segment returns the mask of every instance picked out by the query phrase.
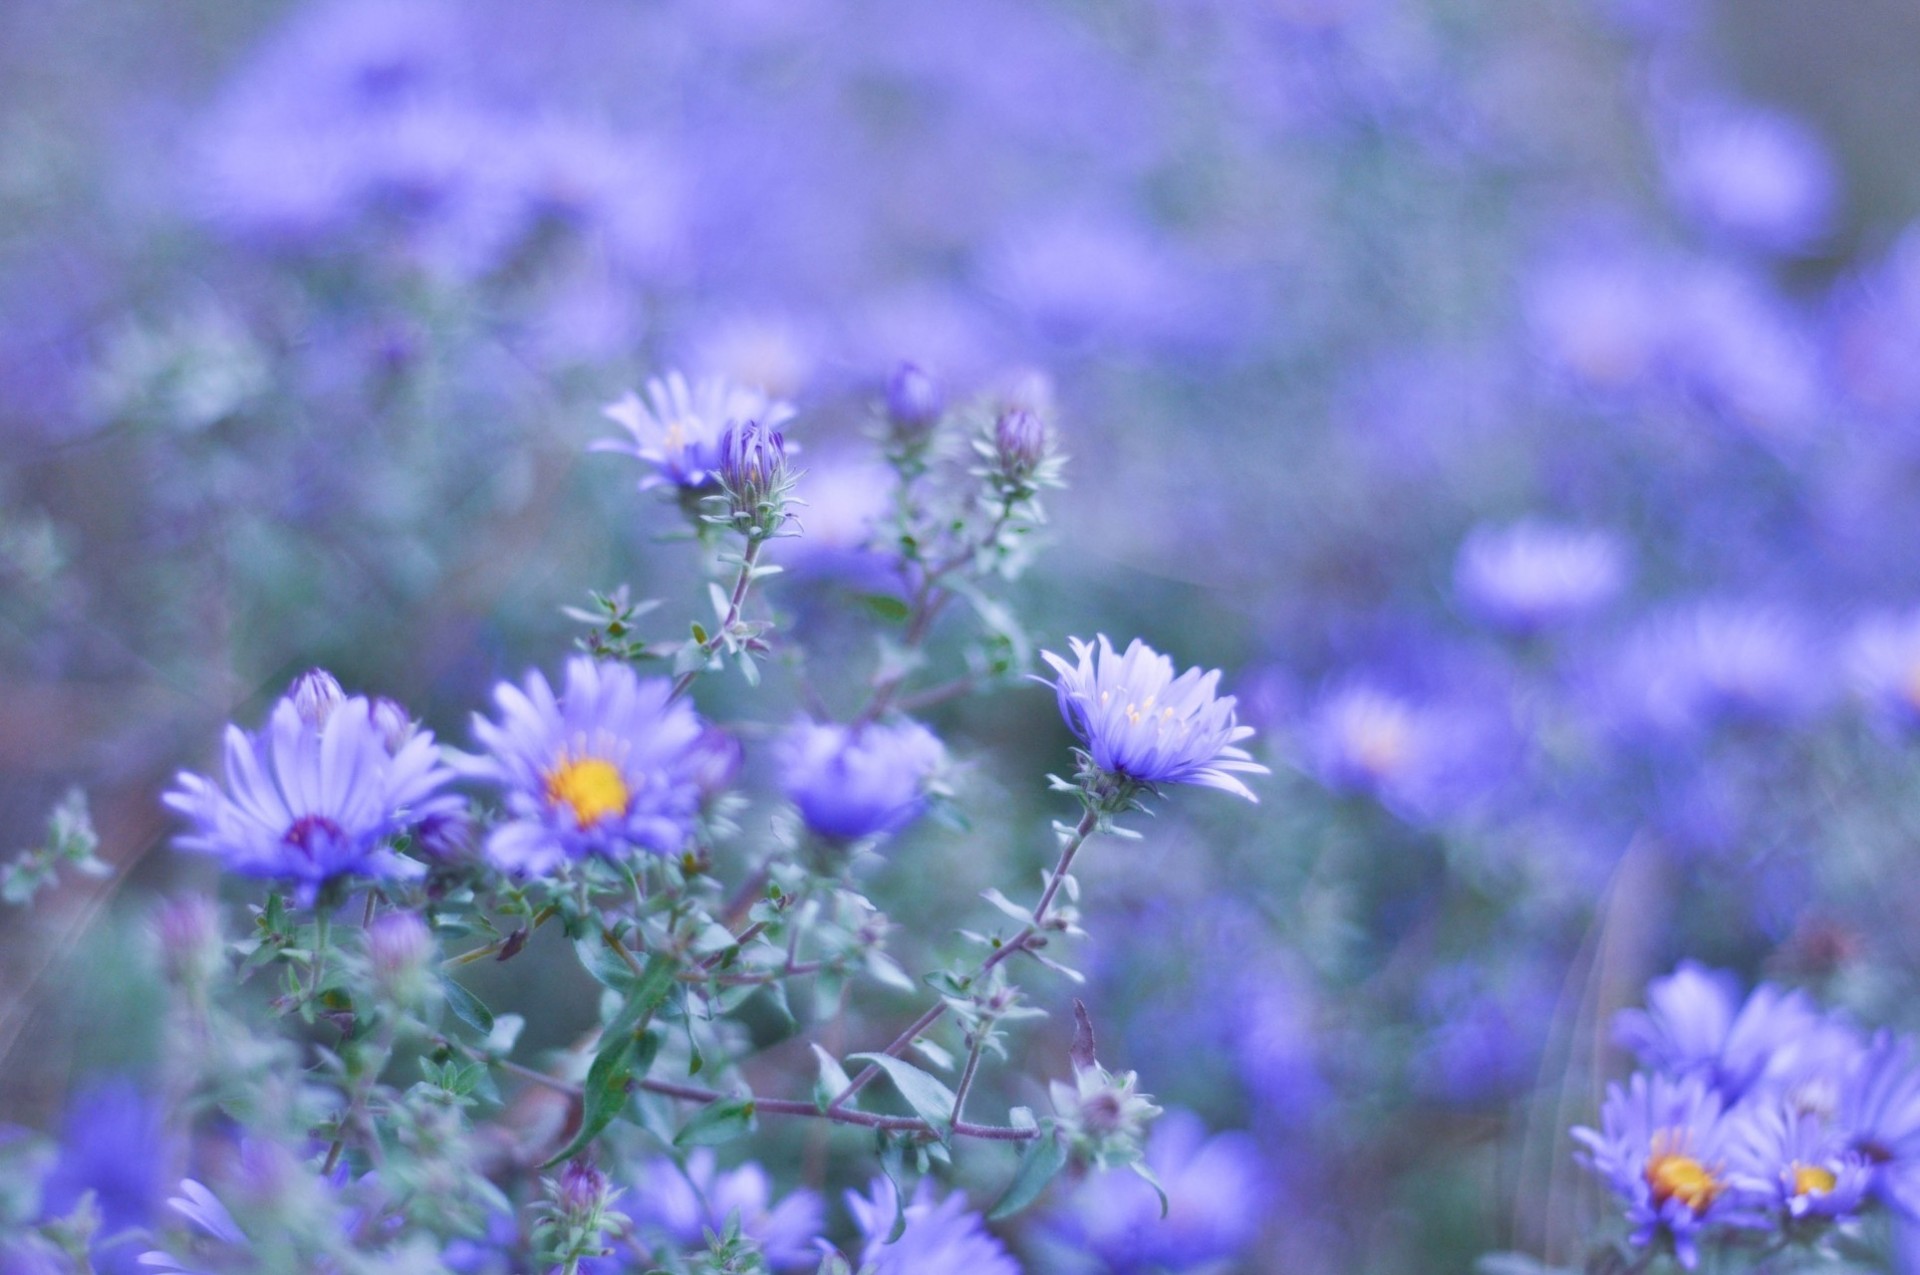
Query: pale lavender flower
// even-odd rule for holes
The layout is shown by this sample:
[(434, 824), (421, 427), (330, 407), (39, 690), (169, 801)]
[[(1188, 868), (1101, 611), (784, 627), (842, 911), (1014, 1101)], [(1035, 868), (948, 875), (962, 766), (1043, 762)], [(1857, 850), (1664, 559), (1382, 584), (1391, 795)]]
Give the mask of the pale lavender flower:
[(1920, 728), (1920, 609), (1897, 615), (1874, 616), (1858, 624), (1848, 643), (1846, 662), (1850, 685), (1860, 700), (1885, 724), (1905, 731)]
[(799, 810), (808, 828), (824, 838), (847, 841), (899, 831), (925, 810), (929, 788), (947, 761), (944, 746), (924, 725), (903, 718), (893, 722), (850, 726), (801, 720), (788, 729), (779, 747), (783, 790)]
[(703, 1245), (706, 1232), (724, 1233), (730, 1218), (738, 1217), (742, 1232), (757, 1244), (770, 1266), (778, 1270), (812, 1266), (819, 1258), (815, 1244), (824, 1224), (822, 1201), (813, 1191), (796, 1190), (774, 1203), (770, 1178), (760, 1165), (750, 1162), (719, 1172), (712, 1148), (697, 1148), (688, 1154), (684, 1171), (662, 1158), (645, 1165), (639, 1186), (629, 1202), (629, 1211), (640, 1225), (658, 1227), (684, 1248)]
[(1875, 1168), (1875, 1193), (1913, 1218), (1920, 1218), (1920, 1063), (1916, 1063), (1914, 1043), (1908, 1038), (1883, 1031), (1872, 1040), (1841, 1084), (1835, 1122), (1850, 1148)]
[(1647, 1009), (1624, 1009), (1614, 1021), (1614, 1041), (1634, 1052), (1644, 1065), (1677, 1077), (1696, 1074), (1732, 1104), (1765, 1078), (1782, 1083), (1794, 1074), (1797, 1053), (1818, 1044), (1826, 1025), (1821, 1014), (1804, 994), (1762, 983), (1740, 1004), (1734, 976), (1686, 961), (1668, 976), (1651, 981), (1646, 992)]
[(1874, 1166), (1858, 1151), (1850, 1147), (1827, 1113), (1807, 1111), (1785, 1101), (1753, 1103), (1738, 1113), (1739, 1133), (1732, 1147), (1732, 1164), (1744, 1187), (1760, 1199), (1775, 1216), (1788, 1222), (1811, 1218), (1837, 1220), (1855, 1215), (1866, 1205), (1874, 1178)]
[(1021, 1267), (986, 1229), (980, 1215), (970, 1209), (965, 1195), (957, 1190), (936, 1201), (932, 1181), (923, 1178), (904, 1209), (906, 1228), (898, 1240), (887, 1243), (896, 1215), (895, 1190), (888, 1178), (875, 1178), (866, 1197), (850, 1190), (846, 1196), (847, 1207), (864, 1239), (859, 1268), (868, 1275), (1020, 1275)]
[(1572, 1135), (1584, 1148), (1580, 1156), (1625, 1205), (1633, 1243), (1644, 1246), (1668, 1240), (1680, 1265), (1690, 1270), (1697, 1264), (1700, 1233), (1718, 1225), (1743, 1225), (1749, 1220), (1747, 1195), (1730, 1175), (1727, 1168), (1735, 1126), (1727, 1119), (1721, 1097), (1696, 1076), (1683, 1079), (1635, 1074), (1625, 1088), (1611, 1084), (1602, 1111), (1602, 1129), (1575, 1128)]
[(503, 870), (546, 874), (568, 861), (590, 856), (621, 857), (637, 847), (665, 855), (682, 846), (701, 801), (700, 780), (705, 769), (701, 721), (687, 702), (674, 700), (666, 679), (640, 679), (630, 666), (579, 656), (567, 662), (564, 693), (557, 697), (542, 673), (529, 672), (522, 687), (503, 682), (494, 689), (501, 720), (474, 719), (474, 735), (486, 753), (466, 760), (467, 771), (502, 788), (508, 817), (488, 836), (487, 853)]
[(887, 417), (897, 436), (903, 438), (922, 438), (939, 420), (944, 405), (938, 385), (926, 371), (913, 362), (901, 362), (886, 382), (884, 401)]
[(1058, 675), (1054, 684), (1062, 717), (1086, 744), (1093, 765), (1105, 774), (1136, 784), (1188, 783), (1216, 788), (1257, 802), (1255, 795), (1234, 775), (1269, 773), (1237, 744), (1253, 735), (1252, 728), (1238, 724), (1235, 698), (1216, 694), (1220, 673), (1192, 668), (1176, 677), (1172, 661), (1136, 639), (1118, 656), (1104, 635), (1097, 636), (1097, 645), (1070, 638), (1075, 664), (1047, 651), (1042, 656)]
[(193, 825), (175, 841), (181, 849), (215, 855), (233, 872), (294, 882), (308, 901), (322, 884), (345, 877), (408, 878), (420, 875), (423, 866), (394, 852), (387, 840), (420, 820), (459, 809), (458, 799), (441, 791), (454, 773), (443, 763), (430, 731), (415, 731), (395, 749), (373, 700), (346, 698), (314, 725), (291, 697), (277, 701), (265, 731), (254, 737), (230, 725), (225, 738), (226, 787), (200, 775), (182, 772), (163, 801)]
[(1666, 734), (1683, 734), (1723, 723), (1793, 720), (1817, 705), (1825, 693), (1824, 665), (1812, 652), (1801, 625), (1791, 613), (1768, 605), (1709, 601), (1669, 610), (1647, 622), (1631, 637), (1622, 653), (1610, 706), (1624, 722)]
[(647, 382), (645, 399), (631, 391), (605, 409), (605, 416), (629, 430), (631, 440), (609, 440), (595, 444), (593, 449), (631, 454), (652, 466), (654, 471), (640, 481), (642, 489), (668, 484), (683, 488), (698, 488), (716, 482), (722, 459), (722, 435), (729, 425), (753, 420), (771, 431), (795, 415), (790, 405), (720, 377), (706, 378), (691, 384), (677, 370)]
[(1697, 220), (1750, 246), (1777, 252), (1797, 252), (1816, 244), (1832, 227), (1837, 199), (1837, 178), (1833, 163), (1818, 135), (1802, 121), (1777, 111), (1721, 106), (1693, 110), (1679, 124), (1666, 154), (1667, 182), (1678, 204)]
[(1619, 539), (1605, 532), (1575, 529), (1528, 518), (1504, 527), (1483, 526), (1475, 529), (1462, 544), (1455, 566), (1455, 587), (1464, 603), (1487, 622), (1512, 633), (1532, 633), (1576, 620), (1612, 602), (1624, 587), (1627, 571), (1626, 555)]
[(1226, 1133), (1211, 1136), (1199, 1118), (1188, 1111), (1169, 1111), (1156, 1122), (1146, 1147), (1146, 1163), (1167, 1193), (1166, 1216), (1162, 1218), (1160, 1198), (1152, 1186), (1127, 1169), (1111, 1169), (1087, 1178), (1063, 1203), (1052, 1224), (1063, 1237), (1099, 1257), (1106, 1270), (1118, 1273), (1188, 1270), (1239, 1255), (1259, 1232), (1265, 1196), (1258, 1152), (1246, 1134)]

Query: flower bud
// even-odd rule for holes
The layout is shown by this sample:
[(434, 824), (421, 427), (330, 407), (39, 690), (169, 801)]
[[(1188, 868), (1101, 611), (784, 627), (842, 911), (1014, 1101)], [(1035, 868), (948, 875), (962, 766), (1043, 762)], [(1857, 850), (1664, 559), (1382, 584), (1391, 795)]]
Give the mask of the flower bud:
[(763, 535), (772, 535), (786, 520), (785, 503), (795, 476), (788, 467), (785, 440), (780, 432), (753, 420), (728, 425), (721, 438), (718, 477), (726, 493), (732, 521), (743, 529), (756, 528)]
[(223, 960), (223, 942), (216, 902), (205, 895), (189, 894), (164, 900), (154, 914), (154, 929), (165, 976), (178, 986), (189, 988), (205, 987), (220, 972)]
[(939, 387), (929, 374), (913, 362), (902, 362), (891, 375), (886, 385), (885, 406), (888, 419), (897, 437), (903, 440), (916, 440), (925, 436), (939, 420), (943, 405)]
[(432, 988), (430, 969), (435, 950), (433, 938), (425, 922), (413, 912), (389, 912), (376, 918), (366, 931), (367, 952), (375, 984), (382, 995), (395, 1004), (407, 1007), (418, 1005)]
[(302, 721), (310, 727), (317, 729), (323, 727), (328, 717), (346, 698), (345, 692), (337, 679), (323, 669), (316, 668), (303, 673), (292, 682), (286, 696), (292, 702)]
[(1072, 1086), (1056, 1081), (1049, 1088), (1061, 1125), (1079, 1153), (1099, 1165), (1131, 1162), (1139, 1157), (1148, 1125), (1162, 1110), (1146, 1096), (1136, 1092), (1137, 1076), (1134, 1072), (1113, 1073), (1096, 1063), (1075, 1069), (1075, 1082)]
[(570, 1219), (585, 1220), (596, 1216), (608, 1201), (610, 1185), (605, 1175), (584, 1158), (574, 1158), (564, 1167), (558, 1181), (556, 1203)]
[(1010, 481), (1022, 482), (1032, 478), (1051, 451), (1050, 432), (1042, 418), (1034, 412), (1024, 408), (1013, 408), (1001, 414), (995, 423), (993, 436), (994, 458), (1001, 475)]

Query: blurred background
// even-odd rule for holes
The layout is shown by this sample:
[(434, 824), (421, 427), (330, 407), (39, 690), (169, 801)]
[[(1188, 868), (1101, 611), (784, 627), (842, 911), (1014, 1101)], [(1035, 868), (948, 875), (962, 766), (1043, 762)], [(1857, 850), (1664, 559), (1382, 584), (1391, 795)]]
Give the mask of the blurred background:
[[(1308, 1272), (1462, 1270), (1496, 1246), (1567, 1255), (1593, 1215), (1563, 1137), (1619, 1069), (1604, 1024), (1682, 956), (1803, 986), (1870, 1022), (1918, 1028), (1920, 765), (1920, 240), (1918, 9), (1888, 0), (1821, 6), (1762, 0), (616, 0), (260, 3), (0, 3), (0, 851), (32, 846), (60, 794), (84, 786), (114, 874), (0, 919), (0, 1118), (49, 1128), (77, 1077), (142, 1068), (153, 1050), (138, 950), (142, 899), (211, 870), (170, 856), (158, 789), (310, 665), (404, 702), (455, 743), (495, 678), (556, 664), (578, 630), (560, 611), (620, 582), (691, 614), (700, 588), (669, 507), (633, 491), (637, 466), (590, 452), (604, 404), (663, 367), (729, 374), (800, 402), (812, 572), (775, 598), (803, 636), (834, 632), (835, 564), (875, 512), (863, 441), (888, 372), (911, 358), (955, 396), (1037, 369), (1051, 379), (1072, 487), (1052, 501), (1051, 548), (1019, 592), (1037, 642), (1101, 630), (1227, 670), (1274, 774), (1257, 809), (1191, 793), (1083, 871), (1102, 1060), (1225, 1135), (1168, 1186), (1222, 1204), (1152, 1262)], [(997, 815), (973, 830), (919, 829), (876, 883), (910, 969), (934, 962), (954, 900), (1036, 870), (1050, 806), (1040, 776), (1070, 764), (1050, 696), (1034, 687), (944, 705), (932, 717)], [(1040, 1219), (1009, 1235), (1034, 1269), (1074, 1269)], [(559, 1045), (593, 1019), (586, 989), (538, 1043)], [(719, 685), (702, 702), (713, 715), (768, 710)], [(1036, 1032), (1035, 1070), (1057, 1069), (1065, 1028)]]

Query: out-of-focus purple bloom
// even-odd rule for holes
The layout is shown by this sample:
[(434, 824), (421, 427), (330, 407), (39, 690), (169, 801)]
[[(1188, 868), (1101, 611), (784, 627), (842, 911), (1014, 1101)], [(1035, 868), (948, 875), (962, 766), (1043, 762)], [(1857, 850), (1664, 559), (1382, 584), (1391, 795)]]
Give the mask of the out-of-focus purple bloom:
[(1420, 1007), (1428, 1024), (1424, 1039), (1411, 1061), (1412, 1082), (1421, 1091), (1443, 1101), (1460, 1104), (1478, 1104), (1507, 1099), (1536, 1080), (1543, 1042), (1539, 1024), (1552, 1021), (1555, 1003), (1547, 982), (1528, 966), (1504, 971), (1504, 978), (1476, 964), (1439, 969), (1423, 986)]
[(1875, 1170), (1874, 1192), (1912, 1217), (1920, 1218), (1920, 1063), (1916, 1062), (1914, 1044), (1910, 1039), (1882, 1031), (1870, 1042), (1841, 1086), (1835, 1120), (1848, 1149), (1861, 1155)]
[(70, 1213), (88, 1191), (93, 1193), (102, 1221), (94, 1246), (94, 1263), (102, 1271), (121, 1272), (135, 1269), (136, 1251), (117, 1241), (128, 1230), (152, 1225), (164, 1192), (163, 1173), (175, 1151), (167, 1138), (161, 1105), (122, 1077), (90, 1083), (77, 1089), (68, 1102), (60, 1132), (58, 1157), (41, 1187), (41, 1218), (50, 1219)]
[(1724, 723), (1791, 720), (1818, 706), (1826, 690), (1825, 672), (1794, 617), (1781, 609), (1757, 604), (1705, 602), (1674, 609), (1645, 623), (1624, 647), (1612, 690), (1612, 709), (1624, 724), (1648, 728), (1660, 734), (1682, 735)]
[(1530, 519), (1502, 527), (1483, 526), (1474, 530), (1463, 543), (1455, 567), (1455, 586), (1463, 602), (1487, 622), (1511, 632), (1530, 633), (1574, 621), (1608, 604), (1621, 592), (1628, 574), (1625, 550), (1617, 537), (1603, 531), (1579, 530)]
[(1815, 244), (1832, 228), (1837, 192), (1837, 176), (1831, 159), (1817, 134), (1800, 120), (1780, 112), (1754, 109), (1707, 108), (1691, 112), (1677, 127), (1666, 156), (1667, 181), (1677, 203), (1701, 223), (1756, 248), (1776, 252), (1797, 252)]
[(993, 432), (993, 457), (1001, 475), (1011, 481), (1022, 482), (1034, 476), (1052, 453), (1051, 432), (1039, 411), (1023, 407), (1012, 407), (1002, 412), (996, 419)]
[(944, 747), (928, 728), (912, 720), (849, 726), (803, 720), (790, 727), (781, 741), (780, 756), (783, 789), (799, 810), (809, 829), (823, 837), (846, 842), (893, 832), (905, 827), (926, 808), (928, 789), (947, 759)]
[(767, 553), (798, 578), (834, 577), (856, 590), (878, 594), (900, 594), (906, 588), (900, 562), (876, 546), (876, 537), (893, 504), (894, 474), (883, 464), (841, 456), (814, 457), (796, 482), (804, 534), (769, 542)]
[(1874, 1168), (1860, 1152), (1849, 1148), (1827, 1113), (1806, 1111), (1780, 1101), (1756, 1103), (1739, 1115), (1740, 1132), (1732, 1148), (1734, 1170), (1743, 1180), (1743, 1186), (1762, 1200), (1775, 1215), (1792, 1221), (1805, 1218), (1840, 1219), (1855, 1215), (1865, 1204), (1873, 1182)]
[(407, 878), (421, 874), (422, 866), (393, 852), (386, 840), (419, 820), (459, 809), (458, 799), (440, 790), (454, 775), (443, 763), (430, 731), (415, 731), (395, 749), (374, 701), (355, 696), (339, 702), (317, 725), (310, 723), (292, 698), (278, 700), (263, 733), (253, 737), (230, 725), (225, 738), (226, 789), (203, 776), (182, 772), (163, 800), (193, 826), (175, 840), (181, 849), (216, 855), (235, 873), (293, 881), (307, 899), (324, 883), (350, 875), (377, 878)]
[(1647, 1008), (1622, 1010), (1613, 1027), (1616, 1042), (1635, 1053), (1644, 1065), (1676, 1077), (1697, 1075), (1732, 1105), (1765, 1077), (1781, 1081), (1794, 1074), (1796, 1054), (1817, 1044), (1826, 1025), (1820, 1012), (1802, 993), (1759, 984), (1743, 1004), (1738, 1003), (1738, 987), (1733, 975), (1684, 961), (1673, 974), (1651, 981), (1646, 992)]
[(474, 719), (474, 735), (486, 753), (468, 760), (467, 771), (504, 789), (508, 817), (488, 837), (487, 853), (503, 870), (545, 874), (567, 861), (593, 855), (619, 858), (637, 847), (665, 855), (678, 849), (686, 838), (702, 797), (698, 779), (702, 722), (687, 703), (673, 699), (666, 679), (640, 679), (630, 666), (579, 656), (567, 662), (564, 694), (557, 697), (543, 675), (530, 671), (522, 687), (503, 682), (493, 692), (501, 720)]
[(756, 1243), (771, 1266), (780, 1270), (810, 1265), (819, 1260), (815, 1242), (823, 1228), (823, 1204), (812, 1191), (796, 1190), (773, 1204), (770, 1179), (761, 1165), (750, 1162), (720, 1173), (712, 1149), (698, 1148), (688, 1154), (684, 1172), (667, 1160), (654, 1160), (643, 1168), (640, 1184), (629, 1204), (629, 1211), (639, 1225), (658, 1227), (684, 1248), (703, 1245), (706, 1232), (724, 1233), (730, 1218), (737, 1216), (742, 1231)]
[(1488, 794), (1499, 777), (1513, 767), (1511, 722), (1501, 722), (1498, 707), (1483, 695), (1470, 703), (1457, 690), (1419, 698), (1403, 695), (1362, 677), (1330, 683), (1309, 711), (1300, 730), (1301, 765), (1321, 783), (1335, 792), (1365, 795), (1375, 799), (1402, 818), (1419, 822), (1455, 813)]
[(943, 406), (942, 396), (935, 380), (917, 364), (903, 361), (889, 377), (885, 389), (885, 410), (889, 422), (898, 436), (908, 439), (923, 436), (939, 421)]
[(906, 1226), (898, 1241), (886, 1242), (896, 1216), (896, 1195), (892, 1183), (884, 1177), (874, 1179), (866, 1196), (850, 1191), (846, 1195), (847, 1207), (864, 1239), (859, 1268), (874, 1275), (1020, 1275), (1021, 1267), (986, 1229), (980, 1215), (970, 1209), (965, 1195), (957, 1190), (936, 1201), (931, 1180), (922, 1179), (904, 1210)]
[(1594, 248), (1544, 264), (1531, 281), (1526, 309), (1535, 344), (1546, 361), (1578, 383), (1599, 390), (1617, 392), (1641, 385), (1657, 368), (1667, 325), (1659, 272), (1651, 262), (1631, 250)]
[(1053, 1223), (1062, 1235), (1100, 1258), (1107, 1270), (1119, 1273), (1190, 1269), (1238, 1255), (1259, 1232), (1264, 1195), (1260, 1162), (1256, 1148), (1245, 1134), (1225, 1133), (1210, 1137), (1203, 1122), (1189, 1111), (1168, 1111), (1156, 1123), (1147, 1143), (1146, 1162), (1167, 1194), (1166, 1216), (1162, 1219), (1160, 1198), (1151, 1186), (1131, 1171), (1113, 1169), (1088, 1178), (1064, 1202)]
[(1829, 343), (1836, 377), (1853, 403), (1878, 418), (1905, 426), (1920, 412), (1920, 364), (1910, 356), (1920, 337), (1920, 228), (1909, 226), (1884, 261), (1876, 264), (1840, 290)]
[(1070, 638), (1075, 664), (1047, 651), (1042, 656), (1058, 675), (1054, 684), (1062, 717), (1086, 744), (1094, 765), (1101, 771), (1138, 784), (1189, 783), (1216, 788), (1254, 801), (1258, 800), (1235, 773), (1264, 774), (1268, 771), (1237, 745), (1254, 733), (1237, 722), (1235, 698), (1216, 694), (1220, 673), (1192, 668), (1176, 677), (1172, 662), (1137, 638), (1118, 656), (1104, 635), (1097, 636), (1097, 645)]
[(1818, 351), (1803, 321), (1770, 287), (1754, 277), (1719, 264), (1695, 262), (1676, 271), (1662, 303), (1667, 323), (1663, 348), (1665, 371), (1680, 394), (1735, 427), (1770, 441), (1791, 441), (1804, 434), (1820, 417), (1822, 397)]
[(1726, 1117), (1721, 1097), (1696, 1076), (1682, 1079), (1635, 1074), (1625, 1088), (1611, 1084), (1602, 1111), (1602, 1129), (1576, 1128), (1572, 1136), (1586, 1148), (1581, 1158), (1625, 1204), (1634, 1244), (1646, 1246), (1663, 1237), (1671, 1241), (1677, 1261), (1688, 1270), (1697, 1265), (1699, 1233), (1718, 1224), (1739, 1225), (1747, 1220), (1748, 1199), (1726, 1171), (1736, 1125)]
[(1920, 610), (1903, 614), (1871, 617), (1856, 627), (1848, 644), (1847, 670), (1852, 688), (1861, 701), (1885, 724), (1905, 731), (1920, 728)]
[(648, 380), (645, 399), (631, 391), (605, 409), (605, 416), (629, 430), (631, 440), (608, 440), (595, 444), (595, 449), (634, 455), (654, 468), (640, 483), (642, 490), (667, 484), (683, 488), (698, 488), (716, 481), (722, 459), (721, 438), (729, 425), (753, 421), (772, 431), (794, 416), (792, 407), (761, 392), (722, 378), (710, 377), (691, 384), (677, 371)]

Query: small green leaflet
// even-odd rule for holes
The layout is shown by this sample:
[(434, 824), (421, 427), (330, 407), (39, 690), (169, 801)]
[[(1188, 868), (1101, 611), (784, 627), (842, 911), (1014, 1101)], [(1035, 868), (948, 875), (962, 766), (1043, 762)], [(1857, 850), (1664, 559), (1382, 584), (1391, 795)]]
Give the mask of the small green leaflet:
[(919, 1116), (944, 1137), (956, 1102), (954, 1093), (939, 1079), (901, 1059), (880, 1052), (850, 1055), (850, 1060), (871, 1062), (885, 1071), (901, 1095)]
[(990, 1221), (999, 1221), (1012, 1216), (1029, 1206), (1068, 1162), (1068, 1148), (1050, 1121), (1041, 1126), (1040, 1136), (1029, 1143), (1008, 1186), (987, 1215)]

